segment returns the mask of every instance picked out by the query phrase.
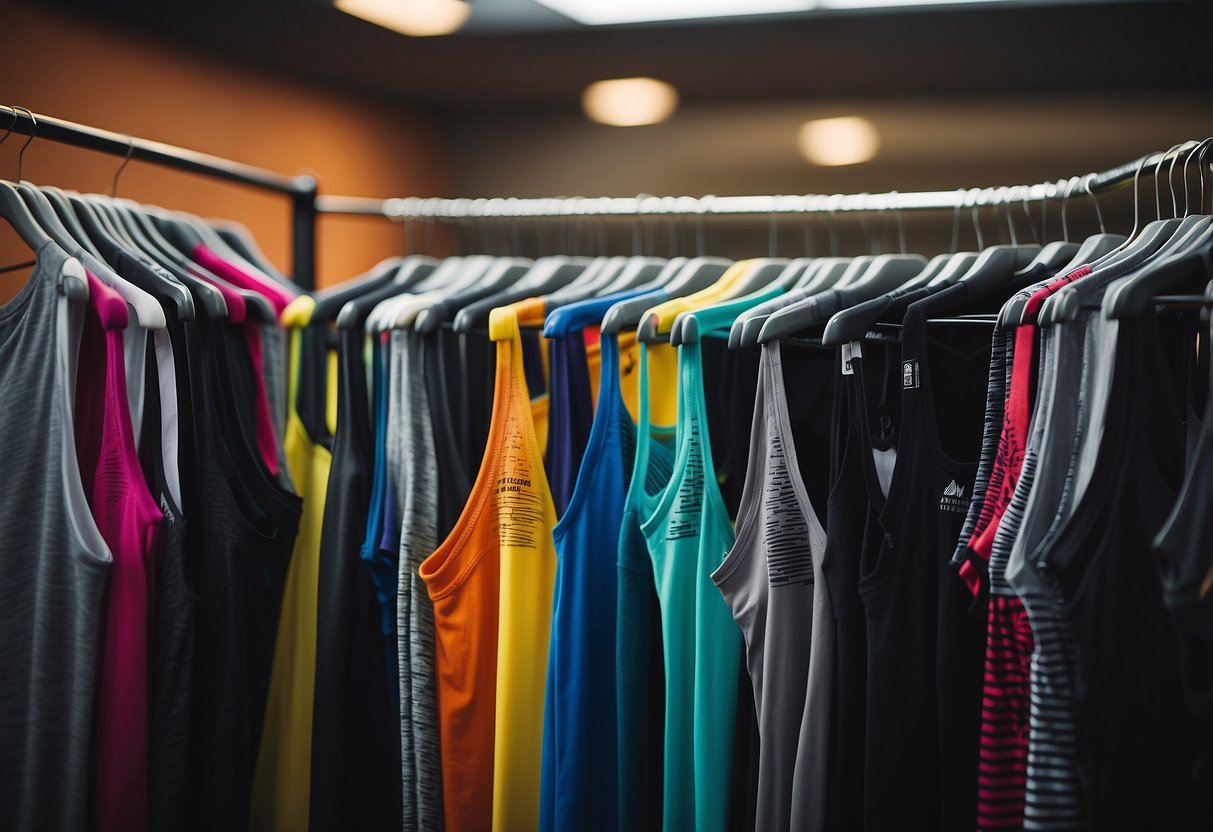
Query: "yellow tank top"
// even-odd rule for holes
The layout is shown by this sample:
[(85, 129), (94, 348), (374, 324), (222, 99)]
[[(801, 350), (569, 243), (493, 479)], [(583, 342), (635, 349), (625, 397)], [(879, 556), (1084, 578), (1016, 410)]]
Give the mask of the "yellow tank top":
[[(503, 417), (507, 426), (496, 454), (498, 469), (494, 498), (499, 530), (500, 575), (494, 752), (493, 829), (500, 832), (538, 828), (545, 684), (556, 558), (551, 531), (557, 520), (544, 469), (526, 384), (517, 309), (506, 307), (491, 312), (489, 337), (497, 343), (498, 380), (494, 398), (495, 417)], [(486, 453), (486, 462), (495, 456)]]
[[(547, 380), (550, 376), (547, 339), (540, 337), (538, 341), (544, 381), (544, 390), (537, 395), (530, 394), (531, 410), (537, 444), (541, 457), (545, 450), (548, 430), (549, 396), (547, 390)], [(542, 328), (545, 316), (545, 300), (541, 297), (535, 297), (513, 303), (501, 308), (509, 311), (516, 321), (516, 327), (527, 327)]]
[[(288, 384), (289, 403), (284, 448), (288, 469), (298, 493), (304, 498), (303, 512), (283, 595), (262, 736), (255, 770), (249, 828), (272, 830), (304, 830), (308, 829), (314, 681), (316, 645), (319, 553), (327, 483), (332, 460), (329, 450), (312, 442), (295, 408), (300, 368), (300, 328), (308, 324), (315, 302), (310, 296), (300, 296), (283, 310), (281, 322), (291, 330)], [(329, 362), (327, 388), (335, 402), (336, 380), (335, 366)]]

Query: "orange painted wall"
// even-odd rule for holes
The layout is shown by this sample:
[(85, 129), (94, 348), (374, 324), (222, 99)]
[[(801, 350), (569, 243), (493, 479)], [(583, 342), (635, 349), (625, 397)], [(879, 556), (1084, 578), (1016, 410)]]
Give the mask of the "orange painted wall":
[[(309, 172), (318, 178), (322, 193), (383, 197), (450, 193), (447, 153), (435, 123), (424, 115), (229, 66), (175, 50), (150, 38), (134, 37), (78, 17), (0, 2), (6, 52), (0, 79), (0, 102), (74, 121), (194, 149), (289, 174)], [(118, 195), (199, 214), (234, 219), (249, 227), (270, 259), (284, 271), (290, 263), (290, 215), (288, 198), (133, 161), (120, 176)], [(400, 225), (377, 219), (331, 216), (319, 219), (317, 281), (322, 287), (352, 276), (404, 248), (405, 234)], [(36, 139), (25, 151), (22, 176), (30, 181), (92, 192), (107, 192), (121, 159)], [(0, 145), (0, 179), (16, 179), (18, 150), (27, 137), (14, 134)], [(0, 266), (29, 258), (29, 253), (0, 220)], [(0, 275), (0, 302), (13, 294), (22, 284), (20, 275)]]

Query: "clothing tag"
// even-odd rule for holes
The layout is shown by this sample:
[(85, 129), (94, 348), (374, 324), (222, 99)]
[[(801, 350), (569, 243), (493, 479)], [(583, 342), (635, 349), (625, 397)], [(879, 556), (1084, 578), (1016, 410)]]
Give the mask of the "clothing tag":
[(841, 361), (842, 366), (841, 369), (843, 375), (849, 375), (853, 374), (852, 359), (862, 357), (861, 342), (855, 341), (846, 343), (842, 346)]
[(913, 389), (919, 387), (919, 365), (917, 360), (903, 361), (902, 379), (903, 381), (903, 389)]

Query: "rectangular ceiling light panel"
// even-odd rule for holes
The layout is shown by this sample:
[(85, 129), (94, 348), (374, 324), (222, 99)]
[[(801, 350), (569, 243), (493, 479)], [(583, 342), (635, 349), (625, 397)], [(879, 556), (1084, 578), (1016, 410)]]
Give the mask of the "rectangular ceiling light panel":
[(535, 0), (539, 3), (584, 25), (602, 25), (759, 15), (802, 12), (827, 9), (893, 8), (915, 6), (942, 6), (973, 3), (995, 5), (1023, 0)]
[(587, 25), (600, 25), (752, 15), (807, 11), (816, 5), (814, 0), (536, 0), (542, 4), (580, 23)]

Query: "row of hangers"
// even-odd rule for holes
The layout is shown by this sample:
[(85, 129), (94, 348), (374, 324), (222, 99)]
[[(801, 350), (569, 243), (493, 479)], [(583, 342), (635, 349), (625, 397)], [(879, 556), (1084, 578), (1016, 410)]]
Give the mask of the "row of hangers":
[[(1140, 315), (1158, 294), (1192, 276), (1193, 258), (1209, 243), (1212, 219), (1204, 211), (1205, 157), (1213, 140), (1175, 145), (1154, 163), (1156, 219), (1140, 228), (1139, 189), (1148, 156), (1139, 161), (1133, 176), (1134, 225), (1128, 236), (1107, 232), (1096, 200), (1100, 231), (1078, 242), (1070, 241), (1064, 203), (1078, 187), (1095, 201), (1090, 184), (1095, 174), (1071, 180), (1063, 198), (1063, 239), (1045, 244), (1019, 242), (1008, 208), (1022, 198), (1017, 188), (991, 190), (986, 205), (1006, 209), (1011, 242), (983, 247), (973, 207), (980, 251), (954, 251), (931, 258), (906, 253), (903, 228), (900, 253), (841, 257), (757, 258), (736, 264), (718, 257), (581, 256), (549, 255), (536, 258), (475, 256), (440, 260), (418, 255), (389, 259), (351, 283), (320, 294), (312, 322), (335, 321), (338, 328), (365, 327), (375, 332), (409, 325), (425, 333), (446, 325), (461, 333), (486, 329), (492, 309), (527, 299), (543, 298), (546, 311), (592, 302), (602, 305), (601, 331), (607, 335), (634, 328), (641, 342), (681, 344), (709, 333), (727, 337), (733, 349), (814, 332), (813, 341), (830, 347), (864, 339), (875, 327), (896, 325), (909, 302), (946, 287), (962, 284), (948, 322), (1010, 327), (1023, 322), (1023, 303), (1003, 304), (1019, 289), (1090, 263), (1095, 269), (1144, 267), (1116, 286), (1107, 306), (1113, 316)], [(1039, 319), (1043, 326), (1075, 317), (1077, 295), (1063, 290), (1045, 304)], [(1200, 194), (1193, 211), (1188, 168), (1195, 160)], [(1164, 217), (1162, 175), (1165, 163), (1173, 216)], [(1182, 214), (1174, 177), (1178, 165), (1183, 185)], [(558, 328), (559, 315), (544, 325), (547, 336)], [(997, 315), (971, 313), (986, 307), (1001, 309)]]
[[(110, 287), (134, 310), (137, 322), (144, 329), (161, 330), (167, 327), (161, 301), (174, 307), (181, 320), (196, 320), (199, 304), (208, 318), (229, 318), (229, 300), (239, 296), (250, 320), (268, 325), (277, 321), (276, 311), (264, 293), (269, 292), (297, 296), (298, 288), (271, 265), (243, 225), (218, 221), (206, 221), (187, 213), (148, 206), (114, 196), (119, 178), (129, 158), (115, 171), (111, 195), (85, 194), (26, 182), (21, 176), (25, 151), (35, 136), (31, 134), (18, 154), (17, 181), (0, 180), (0, 213), (24, 243), (36, 252), (50, 240), (72, 255), (83, 252), (90, 256), (89, 268), (102, 283)], [(253, 288), (237, 286), (197, 261), (195, 251), (200, 243), (256, 281)], [(89, 298), (88, 283), (81, 262), (70, 258), (60, 280), (60, 290), (72, 300), (85, 301)], [(134, 259), (144, 267), (117, 274), (117, 259), (125, 255)], [(12, 271), (34, 265), (34, 260), (3, 267), (0, 271)], [(0, 140), (1, 145), (12, 133), (11, 127)]]

